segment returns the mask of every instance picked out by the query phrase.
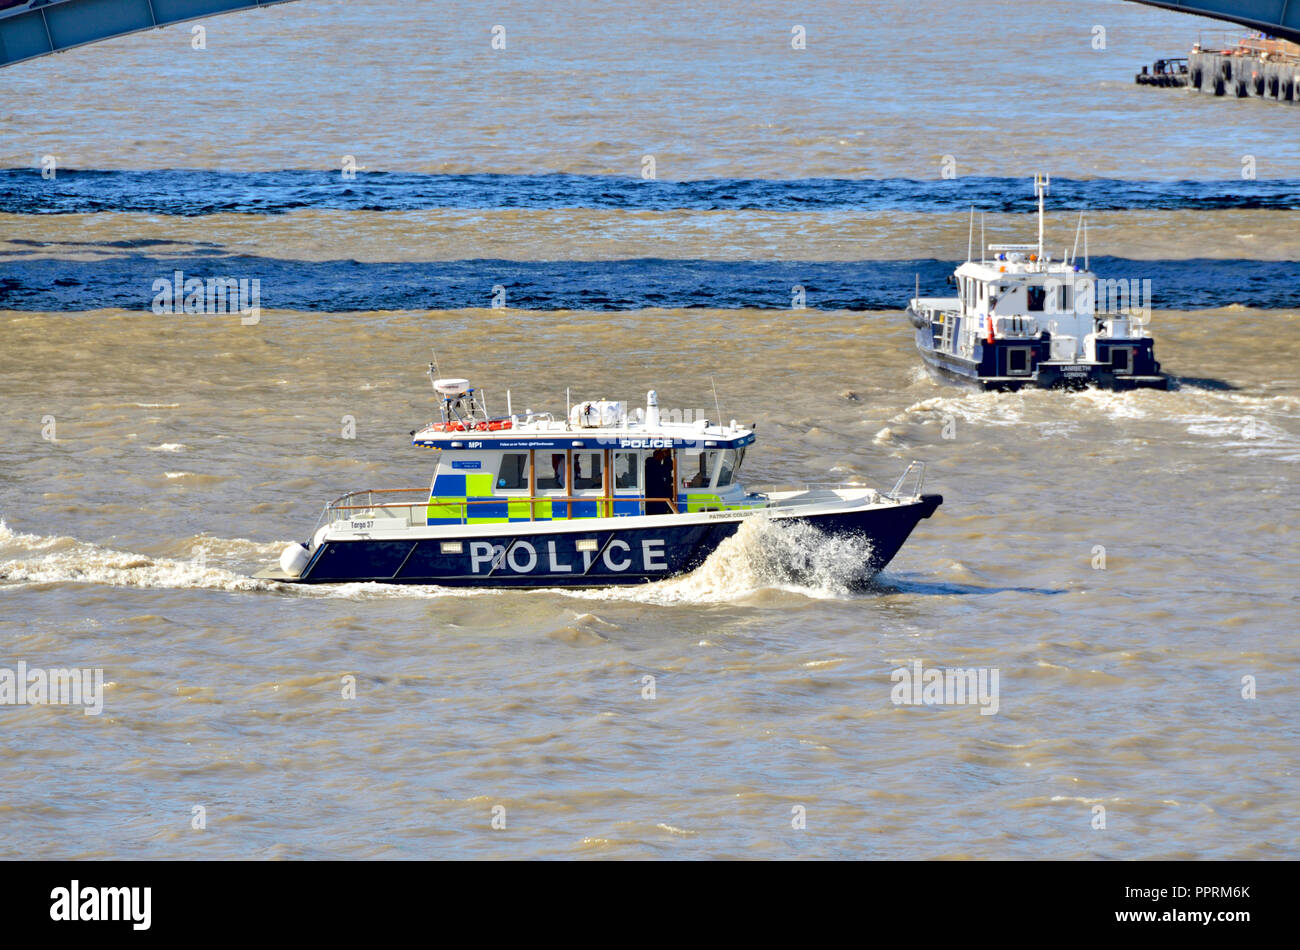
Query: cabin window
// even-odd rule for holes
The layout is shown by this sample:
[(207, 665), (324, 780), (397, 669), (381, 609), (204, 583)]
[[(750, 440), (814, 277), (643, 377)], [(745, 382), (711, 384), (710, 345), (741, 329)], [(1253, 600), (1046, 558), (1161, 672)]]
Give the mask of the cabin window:
[(1028, 303), (1028, 312), (1042, 312), (1045, 307), (1047, 292), (1045, 287), (1032, 285), (1027, 287)]
[(527, 463), (528, 457), (526, 453), (508, 453), (503, 455), (497, 481), (497, 488), (505, 490), (526, 490), (528, 486), (527, 475)]
[(573, 452), (573, 490), (584, 490), (603, 489), (604, 485), (603, 481), (602, 452)]
[(1072, 305), (1070, 299), (1070, 289), (1067, 283), (1062, 283), (1058, 289), (1058, 303), (1057, 310), (1062, 313), (1069, 312)]
[(535, 455), (536, 479), (536, 489), (546, 491), (564, 491), (567, 487), (565, 476), (566, 469), (564, 452), (549, 452), (543, 449), (537, 449)]
[(685, 488), (698, 488), (707, 487), (711, 480), (711, 466), (715, 452), (701, 452), (688, 450), (685, 454), (680, 469)]
[(613, 462), (614, 484), (616, 489), (627, 489), (634, 490), (639, 488), (639, 453), (615, 452), (613, 456)]
[(734, 474), (739, 464), (739, 460), (737, 451), (728, 449), (722, 453), (722, 462), (717, 481), (717, 487), (729, 486), (732, 482)]

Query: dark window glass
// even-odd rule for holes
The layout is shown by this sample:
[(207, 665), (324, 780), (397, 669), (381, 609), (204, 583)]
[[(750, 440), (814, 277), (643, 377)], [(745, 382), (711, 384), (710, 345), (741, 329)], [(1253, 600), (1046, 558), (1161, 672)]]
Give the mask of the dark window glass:
[(574, 452), (573, 457), (574, 470), (573, 475), (573, 489), (580, 490), (603, 489), (602, 459), (604, 453), (596, 452)]
[(561, 452), (551, 452), (540, 449), (535, 452), (536, 464), (536, 489), (543, 491), (562, 491), (566, 489), (567, 485), (565, 478), (565, 454)]
[(503, 456), (497, 482), (498, 489), (512, 490), (527, 489), (527, 453), (510, 453)]
[(613, 457), (613, 464), (615, 485), (616, 489), (636, 489), (638, 485), (638, 453), (616, 452)]

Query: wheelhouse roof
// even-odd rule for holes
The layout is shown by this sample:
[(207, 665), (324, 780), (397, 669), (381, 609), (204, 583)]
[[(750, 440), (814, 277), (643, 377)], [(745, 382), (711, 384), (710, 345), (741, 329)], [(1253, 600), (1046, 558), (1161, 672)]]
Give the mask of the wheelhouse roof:
[(1011, 279), (1027, 279), (1035, 277), (1054, 278), (1068, 278), (1074, 281), (1095, 279), (1095, 273), (1077, 266), (1058, 261), (1043, 262), (987, 260), (988, 261), (968, 261), (959, 266), (955, 272), (958, 276), (964, 276), (983, 281), (991, 281)]
[(595, 449), (734, 449), (746, 446), (756, 441), (753, 431), (740, 426), (702, 426), (685, 423), (666, 423), (651, 429), (642, 424), (593, 428), (578, 427), (557, 421), (533, 421), (491, 431), (474, 430), (446, 432), (427, 425), (413, 434), (412, 445), (452, 451), (497, 451), (539, 449), (567, 450), (572, 448)]

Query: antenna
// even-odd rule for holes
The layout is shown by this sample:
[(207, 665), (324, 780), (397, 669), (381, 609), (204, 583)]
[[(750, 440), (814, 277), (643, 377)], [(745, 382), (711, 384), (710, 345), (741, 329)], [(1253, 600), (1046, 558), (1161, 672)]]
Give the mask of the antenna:
[[(915, 290), (914, 299), (919, 300), (919, 271), (915, 275)], [(968, 256), (969, 258), (969, 251)]]
[(509, 388), (507, 391), (507, 417), (513, 416), (512, 407), (511, 396), (511, 392)]
[(1073, 250), (1069, 258), (1070, 260), (1077, 259), (1077, 254), (1080, 230), (1082, 229), (1084, 214), (1081, 209), (1076, 227), (1076, 232)]
[(1084, 249), (1085, 263), (1085, 270), (1090, 270), (1089, 263), (1088, 240), (1088, 231), (1086, 219), (1084, 219), (1083, 226)]
[(717, 394), (716, 385), (714, 382), (714, 378), (711, 374), (710, 379), (711, 385), (715, 401), (715, 408), (718, 418), (718, 425), (722, 426), (722, 416)]
[(436, 348), (431, 348), (431, 352), (433, 357), (433, 361), (429, 363), (427, 373), (435, 393), (437, 392), (436, 382), (441, 376), (438, 368), (436, 352)]
[(982, 210), (980, 214), (981, 232), (981, 263), (986, 263), (985, 225), (985, 218), (984, 213)]
[(1042, 260), (1044, 252), (1044, 196), (1050, 184), (1050, 176), (1042, 173), (1036, 173), (1034, 180), (1035, 191), (1038, 203), (1038, 260)]
[(973, 203), (970, 207), (970, 215), (968, 231), (968, 246), (967, 261), (972, 261), (972, 255), (973, 230), (974, 220), (974, 206)]

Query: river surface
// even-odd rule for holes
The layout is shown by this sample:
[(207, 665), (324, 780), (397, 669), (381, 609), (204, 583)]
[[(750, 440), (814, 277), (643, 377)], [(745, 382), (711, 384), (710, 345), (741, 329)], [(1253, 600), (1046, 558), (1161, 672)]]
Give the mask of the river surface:
[[(1184, 51), (1209, 22), (1125, 3), (822, 3), (812, 12), (765, 4), (571, 3), (549, 6), (303, 1), (207, 21), (207, 50), (191, 50), (188, 26), (131, 36), (0, 70), (0, 667), (103, 669), (103, 711), (0, 704), (0, 857), (103, 858), (1300, 858), (1296, 652), (1300, 423), (1300, 109), (1134, 86), (1139, 64)], [(750, 486), (860, 481), (888, 488), (912, 458), (927, 462), (926, 488), (945, 497), (868, 592), (848, 590), (854, 553), (749, 523), (693, 575), (631, 590), (496, 592), (353, 585), (301, 588), (251, 577), (311, 531), (325, 502), (351, 489), (428, 485), (431, 457), (406, 435), (436, 413), (425, 370), (435, 353), (442, 371), (480, 384), (493, 408), (563, 409), (567, 394), (715, 413), (758, 427), (741, 475)], [(1151, 327), (1171, 391), (985, 394), (947, 386), (923, 372), (901, 309), (917, 284), (935, 293), (981, 231), (989, 242), (1035, 239), (1031, 173), (1051, 171), (1047, 245), (1070, 250), (1085, 210), (1089, 252), (1102, 277), (1152, 281)], [(260, 316), (155, 313), (153, 281), (175, 274), (259, 280)], [(891, 673), (913, 665), (997, 671), (997, 706), (895, 704)], [(794, 542), (818, 578), (796, 582), (779, 569)], [(790, 49), (792, 25), (806, 27), (807, 49)], [(507, 49), (490, 48), (494, 24), (506, 26)]]

